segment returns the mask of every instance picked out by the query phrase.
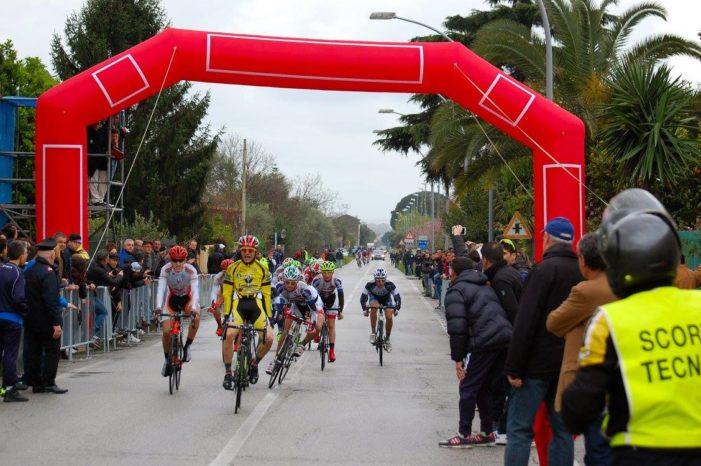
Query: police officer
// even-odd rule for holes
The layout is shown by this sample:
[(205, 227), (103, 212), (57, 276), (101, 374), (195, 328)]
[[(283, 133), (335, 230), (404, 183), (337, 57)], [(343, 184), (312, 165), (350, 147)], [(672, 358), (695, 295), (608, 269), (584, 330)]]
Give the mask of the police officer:
[(607, 403), (609, 415), (606, 431), (612, 445), (612, 465), (701, 465), (701, 323), (701, 291), (678, 289), (672, 286), (680, 259), (680, 242), (673, 223), (664, 209), (641, 211), (625, 206), (606, 215), (599, 232), (600, 249), (607, 266), (607, 278), (615, 295), (622, 300), (601, 306), (589, 325), (575, 380), (563, 394), (562, 416), (569, 430), (574, 433), (583, 433), (589, 424), (596, 420)]
[[(66, 389), (59, 388), (55, 382), (60, 355), (60, 341), (63, 323), (62, 312), (59, 302), (59, 285), (56, 271), (54, 267), (56, 240), (49, 237), (37, 245), (38, 250), (35, 264), (25, 274), (27, 303), (29, 308), (28, 315), (25, 321), (25, 335), (27, 352), (25, 372), (26, 384), (33, 386), (33, 393), (41, 393), (48, 392), (58, 394), (67, 393)], [(44, 355), (44, 360), (42, 365), (42, 351)]]

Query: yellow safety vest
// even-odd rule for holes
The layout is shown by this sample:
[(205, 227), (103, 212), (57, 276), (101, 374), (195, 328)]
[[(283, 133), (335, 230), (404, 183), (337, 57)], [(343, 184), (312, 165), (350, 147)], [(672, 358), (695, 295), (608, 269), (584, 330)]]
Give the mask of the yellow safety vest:
[(611, 440), (611, 446), (630, 446), (654, 448), (699, 448), (701, 444), (701, 291), (678, 289), (674, 287), (664, 287), (631, 295), (626, 299), (601, 306), (609, 327), (611, 337), (617, 352), (630, 411), (630, 417), (626, 431), (615, 434)]

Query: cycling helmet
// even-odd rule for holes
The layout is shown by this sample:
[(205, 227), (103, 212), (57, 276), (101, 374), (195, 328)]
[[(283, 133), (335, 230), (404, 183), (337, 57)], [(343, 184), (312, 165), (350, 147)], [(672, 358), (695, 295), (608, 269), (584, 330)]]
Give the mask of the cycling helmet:
[(328, 261), (324, 261), (320, 266), (321, 273), (322, 272), (326, 272), (331, 271), (331, 272), (335, 270), (335, 263)]
[(680, 241), (673, 223), (665, 213), (659, 211), (649, 212), (632, 212), (628, 211), (627, 215), (622, 215), (626, 211), (615, 211), (603, 222), (599, 232), (599, 243), (602, 256), (607, 265), (606, 273), (611, 288), (615, 295), (622, 298), (655, 286), (669, 285), (673, 283), (680, 261)]
[(234, 261), (231, 259), (225, 259), (221, 262), (220, 266), (222, 271), (225, 271)]
[(238, 241), (238, 243), (240, 247), (253, 248), (257, 249), (259, 245), (259, 241), (255, 236), (248, 234), (250, 235), (241, 236)]
[(312, 273), (317, 274), (321, 273), (321, 263), (318, 261), (314, 261), (310, 266)]
[(172, 261), (173, 260), (184, 260), (187, 258), (188, 254), (187, 250), (183, 247), (178, 245), (174, 245), (169, 251), (169, 255)]
[(283, 272), (283, 280), (290, 281), (299, 281), (303, 279), (303, 275), (300, 269), (296, 267), (287, 267)]
[(285, 267), (291, 262), (295, 260), (290, 257), (286, 257), (282, 262), (282, 266)]
[(302, 269), (302, 265), (298, 260), (294, 260), (287, 266), (292, 266), (297, 268)]
[(377, 268), (373, 274), (373, 277), (376, 279), (386, 279), (387, 277), (387, 273), (385, 269), (383, 268)]
[(304, 265), (307, 266), (311, 265), (313, 263), (314, 259), (312, 258), (308, 259), (307, 258), (304, 262)]

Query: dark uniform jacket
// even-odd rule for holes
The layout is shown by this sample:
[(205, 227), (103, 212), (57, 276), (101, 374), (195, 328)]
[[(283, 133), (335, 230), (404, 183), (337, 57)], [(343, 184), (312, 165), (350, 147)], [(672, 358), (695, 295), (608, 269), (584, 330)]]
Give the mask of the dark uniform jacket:
[(583, 280), (579, 269), (577, 256), (568, 244), (555, 244), (544, 253), (543, 259), (530, 273), (523, 288), (513, 329), (512, 343), (509, 347), (505, 369), (506, 374), (518, 378), (531, 378), (550, 379), (559, 375), (564, 349), (564, 339), (556, 336), (546, 330), (546, 321), (548, 314), (559, 306), (568, 296), (573, 286)]
[(451, 359), (455, 361), (462, 361), (468, 353), (474, 353), (507, 349), (511, 338), (512, 328), (494, 290), (487, 285), (487, 276), (476, 270), (470, 269), (462, 271), (448, 289), (445, 300), (447, 327), (450, 337)]
[(52, 265), (42, 257), (37, 257), (35, 265), (25, 272), (26, 290), (28, 313), (25, 323), (25, 327), (28, 331), (39, 332), (53, 332), (53, 326), (63, 326), (62, 310), (59, 304), (59, 285), (56, 271)]

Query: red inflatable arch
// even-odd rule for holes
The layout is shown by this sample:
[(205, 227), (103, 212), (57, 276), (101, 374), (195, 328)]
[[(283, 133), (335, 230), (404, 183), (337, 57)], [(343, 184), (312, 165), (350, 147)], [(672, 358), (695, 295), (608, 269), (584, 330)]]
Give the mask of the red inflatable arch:
[[(37, 238), (41, 239), (57, 231), (80, 232), (84, 238), (88, 236), (86, 127), (159, 92), (172, 56), (173, 60), (165, 81), (166, 88), (182, 80), (304, 89), (409, 93), (439, 93), (453, 100), (533, 149), (535, 186), (535, 231), (538, 236), (546, 220), (555, 216), (566, 216), (573, 222), (578, 238), (584, 229), (584, 125), (579, 119), (508, 76), (458, 43), (391, 43), (298, 39), (170, 29), (52, 88), (40, 97), (37, 104), (36, 122)], [(541, 242), (536, 240), (537, 253), (540, 257)]]

